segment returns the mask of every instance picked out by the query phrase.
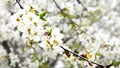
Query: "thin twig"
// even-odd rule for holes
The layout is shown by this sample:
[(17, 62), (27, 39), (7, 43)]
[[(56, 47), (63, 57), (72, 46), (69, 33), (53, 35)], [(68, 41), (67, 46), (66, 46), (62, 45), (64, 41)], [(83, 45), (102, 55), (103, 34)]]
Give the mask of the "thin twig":
[(56, 2), (55, 0), (53, 0), (53, 1), (57, 7), (60, 11), (62, 10)]
[(23, 9), (24, 9), (22, 5), (20, 4), (20, 0), (16, 0), (16, 4), (17, 2), (18, 4), (22, 10)]
[(109, 65), (103, 65), (93, 61), (89, 60), (86, 58), (80, 55), (78, 55), (78, 54), (67, 49), (62, 46), (60, 46), (63, 50), (71, 53), (75, 56), (76, 56), (88, 62), (88, 63), (91, 62), (101, 67), (107, 67)]
[[(66, 14), (60, 7), (55, 0), (53, 0), (53, 1), (58, 9), (59, 9), (62, 15), (65, 16)], [(66, 17), (69, 19), (71, 24), (76, 24), (74, 25), (80, 26), (78, 25), (68, 16)]]
[(77, 0), (78, 4), (81, 4), (83, 8), (83, 10), (87, 10), (87, 9), (83, 3), (79, 0)]
[(80, 4), (81, 4), (83, 3), (79, 0), (76, 1)]
[[(71, 53), (76, 56), (88, 62), (89, 63), (90, 62), (104, 68), (104, 67), (108, 68), (109, 65), (103, 65), (98, 63), (94, 61), (89, 60), (86, 58), (80, 55), (79, 55), (76, 53), (66, 49), (62, 46), (59, 46), (66, 51)], [(55, 0), (53, 0), (53, 1), (58, 9), (59, 9), (63, 16), (65, 16), (66, 13), (62, 10), (56, 2)], [(79, 4), (81, 4), (83, 6), (84, 10), (87, 10), (83, 3), (81, 1), (77, 0)], [(69, 16), (67, 16), (71, 23), (76, 24), (74, 25), (80, 26), (75, 23), (73, 21)], [(111, 64), (110, 63), (110, 65), (111, 65)]]

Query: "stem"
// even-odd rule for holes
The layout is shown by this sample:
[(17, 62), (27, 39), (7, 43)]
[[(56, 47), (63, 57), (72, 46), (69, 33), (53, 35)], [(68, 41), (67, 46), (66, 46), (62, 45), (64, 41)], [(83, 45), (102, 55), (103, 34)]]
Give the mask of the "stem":
[(57, 7), (60, 11), (62, 10), (56, 2), (55, 0), (53, 0), (53, 1)]
[[(58, 9), (59, 9), (62, 15), (65, 16), (66, 14), (59, 6), (55, 0), (53, 0), (53, 1)], [(66, 17), (70, 20), (70, 24), (74, 24), (78, 26), (80, 26), (75, 23), (74, 22), (69, 16)]]
[[(63, 50), (67, 51), (80, 58), (88, 62), (89, 63), (90, 62), (97, 65), (101, 68), (109, 68), (109, 66), (113, 65), (111, 64), (107, 65), (103, 65), (98, 63), (94, 61), (92, 61), (80, 55), (79, 55), (76, 53), (69, 50), (68, 50), (62, 46), (60, 46)], [(65, 16), (66, 14), (59, 6), (56, 2), (55, 0), (53, 0), (53, 1), (58, 9), (59, 9), (62, 15)], [(78, 27), (80, 26), (75, 23), (74, 22), (69, 16), (66, 17), (70, 20), (71, 24), (74, 24), (78, 26)], [(81, 1), (77, 0), (77, 2), (83, 6), (84, 10), (82, 11), (86, 10), (87, 10), (87, 9)]]
[(84, 10), (88, 10), (87, 9), (83, 3), (79, 0), (77, 0), (78, 4), (81, 4), (83, 6)]
[(16, 4), (17, 2), (18, 4), (22, 10), (23, 9), (24, 9), (22, 5), (20, 4), (20, 0), (16, 0)]

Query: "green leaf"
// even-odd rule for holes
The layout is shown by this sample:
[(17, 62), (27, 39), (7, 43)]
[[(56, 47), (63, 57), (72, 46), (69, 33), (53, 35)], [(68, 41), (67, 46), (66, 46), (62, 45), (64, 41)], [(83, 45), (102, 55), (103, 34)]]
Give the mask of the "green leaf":
[(78, 44), (80, 43), (76, 42), (72, 45), (75, 47), (73, 47), (76, 51), (78, 49), (80, 45)]
[(69, 13), (69, 9), (68, 8), (64, 8), (61, 10), (65, 13)]
[(96, 9), (95, 11), (91, 11), (87, 12), (89, 13), (89, 16), (86, 18), (92, 22), (100, 21), (99, 20), (100, 16), (103, 14), (101, 9)]
[(38, 68), (51, 68), (49, 63), (45, 62), (46, 63), (40, 64)]
[(104, 55), (99, 52), (96, 52), (96, 55), (101, 56), (102, 56)]
[(70, 26), (71, 29), (74, 30), (76, 26), (73, 22)]
[(38, 54), (34, 53), (30, 55), (34, 56), (32, 58), (34, 61), (37, 60), (37, 55)]
[(44, 18), (39, 18), (41, 19), (45, 21), (47, 20)]
[(45, 22), (46, 20), (44, 17), (46, 14), (45, 10), (44, 12), (40, 13), (39, 17), (40, 15), (40, 19), (44, 20)]
[(71, 18), (77, 18), (77, 15), (67, 15)]
[(39, 63), (41, 63), (43, 61), (43, 57), (39, 58), (38, 59)]
[(113, 61), (112, 64), (113, 66), (117, 66), (120, 65), (120, 61)]
[(40, 15), (40, 18), (43, 18), (46, 14), (46, 12), (42, 12)]
[(52, 33), (52, 27), (49, 32), (50, 32), (50, 36)]

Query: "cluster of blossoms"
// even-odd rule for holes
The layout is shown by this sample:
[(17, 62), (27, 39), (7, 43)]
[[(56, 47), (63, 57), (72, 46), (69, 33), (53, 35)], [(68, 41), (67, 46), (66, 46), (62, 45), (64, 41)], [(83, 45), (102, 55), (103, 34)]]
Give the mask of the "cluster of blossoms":
[[(117, 11), (116, 5), (114, 4), (110, 6), (112, 7), (109, 6), (112, 2), (105, 4), (107, 2), (102, 0), (98, 2), (93, 0), (82, 1), (78, 0), (45, 0), (41, 1), (37, 0), (28, 0), (30, 1), (22, 0), (16, 0), (16, 1), (10, 10), (10, 8), (9, 4), (9, 16), (7, 21), (5, 17), (6, 25), (4, 22), (0, 27), (0, 55), (0, 67), (6, 66), (6, 68), (12, 67), (21, 68), (48, 68), (52, 67), (57, 68), (72, 68), (70, 67), (78, 68), (82, 67), (87, 68), (106, 68), (111, 66), (111, 68), (115, 68), (116, 65), (119, 68), (120, 60), (119, 62), (120, 56), (119, 49), (120, 47), (119, 38), (117, 38), (119, 33), (119, 26), (120, 26), (118, 22), (115, 23), (114, 26), (110, 26), (116, 21), (112, 21), (115, 19), (115, 20), (119, 20), (119, 18), (118, 13), (113, 11), (110, 13), (106, 13), (107, 10), (116, 9)], [(14, 1), (9, 0), (8, 4), (13, 2)], [(117, 0), (115, 0), (113, 3), (117, 3)], [(103, 23), (106, 22), (106, 25)], [(7, 62), (3, 62), (6, 61), (7, 59)], [(111, 31), (112, 29), (113, 33)], [(113, 16), (115, 17), (110, 17)], [(111, 19), (113, 20), (108, 20)]]
[(10, 22), (11, 22), (9, 26), (13, 26), (14, 30), (16, 30), (20, 32), (22, 37), (25, 39), (30, 40), (32, 40), (34, 42), (41, 42), (44, 44), (40, 44), (44, 46), (44, 45), (48, 45), (49, 47), (49, 44), (52, 48), (53, 45), (60, 45), (62, 44), (63, 34), (61, 34), (59, 28), (52, 27), (46, 26), (50, 24), (46, 21), (41, 19), (40, 20), (41, 15), (43, 15), (47, 13), (45, 12), (44, 12), (39, 15), (37, 12), (37, 10), (35, 10), (32, 6), (28, 5), (26, 5), (25, 4), (24, 9), (20, 9), (17, 13), (12, 16), (11, 17)]
[[(58, 46), (62, 45), (63, 41), (62, 42), (63, 36), (63, 34), (61, 34), (59, 28), (55, 27), (51, 27), (47, 26), (50, 24), (43, 18), (46, 14), (46, 12), (43, 12), (39, 13), (33, 6), (26, 4), (28, 5), (24, 5), (24, 9), (21, 9), (12, 16), (11, 16), (10, 20), (10, 24), (8, 24), (8, 26), (12, 26), (12, 30), (13, 29), (19, 33), (20, 33), (20, 35), (24, 40), (24, 42), (25, 40), (27, 44), (26, 44), (27, 46), (31, 52), (30, 52), (31, 54), (35, 53), (33, 49), (36, 49), (36, 47), (40, 48), (39, 47), (48, 52), (45, 54), (50, 54), (48, 53), (49, 51), (52, 52), (51, 50), (55, 50), (53, 52), (57, 53), (56, 54), (62, 51), (64, 51)], [(55, 56), (54, 53), (53, 56)], [(26, 48), (25, 49), (26, 51)]]

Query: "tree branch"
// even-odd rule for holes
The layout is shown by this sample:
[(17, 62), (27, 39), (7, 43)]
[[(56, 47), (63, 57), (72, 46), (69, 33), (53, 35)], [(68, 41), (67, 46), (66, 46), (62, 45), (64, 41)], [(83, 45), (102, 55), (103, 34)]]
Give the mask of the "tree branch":
[(77, 0), (78, 4), (81, 4), (83, 6), (83, 10), (87, 10), (87, 9), (83, 3), (79, 0)]
[(53, 0), (53, 1), (58, 9), (61, 11), (62, 10), (56, 2), (55, 0)]
[(96, 62), (90, 60), (80, 55), (78, 55), (78, 54), (67, 49), (62, 46), (60, 46), (63, 50), (71, 53), (75, 56), (76, 56), (88, 62), (88, 63), (92, 63), (95, 64), (101, 68), (109, 68), (112, 64), (107, 65), (103, 65)]
[(22, 5), (20, 4), (20, 0), (16, 0), (16, 4), (17, 2), (18, 4), (22, 10), (23, 9), (24, 9)]
[[(59, 9), (62, 15), (65, 16), (66, 14), (59, 6), (55, 0), (53, 0), (53, 1), (58, 9)], [(80, 26), (75, 23), (74, 22), (68, 15), (67, 17), (70, 21), (71, 24), (76, 24), (74, 25)]]
[[(98, 63), (94, 61), (92, 61), (81, 55), (79, 55), (76, 53), (66, 49), (62, 46), (59, 46), (66, 52), (68, 52), (73, 54), (73, 55), (78, 57), (88, 62), (90, 64), (88, 65), (96, 64), (98, 67), (103, 68), (109, 68), (112, 64), (107, 65), (103, 65)], [(53, 0), (53, 1), (58, 9), (59, 9), (62, 15), (65, 16), (66, 14), (59, 6), (56, 2), (55, 0)], [(70, 20), (71, 24), (76, 24), (74, 25), (80, 26), (75, 23), (74, 22), (69, 16), (66, 17)], [(77, 0), (77, 2), (83, 6), (84, 10), (82, 11), (87, 10), (86, 8), (81, 1)], [(70, 56), (69, 53), (68, 56)]]

